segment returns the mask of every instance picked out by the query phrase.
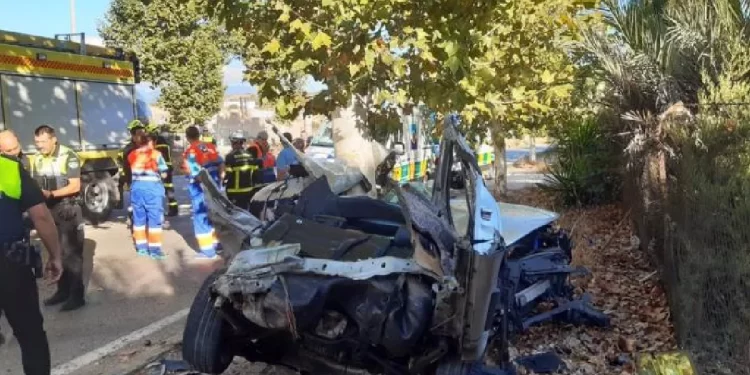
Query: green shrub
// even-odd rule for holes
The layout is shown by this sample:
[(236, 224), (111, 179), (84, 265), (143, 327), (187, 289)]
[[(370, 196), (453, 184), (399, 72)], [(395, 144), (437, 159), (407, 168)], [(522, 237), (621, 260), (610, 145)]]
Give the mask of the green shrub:
[(566, 205), (575, 206), (605, 203), (615, 200), (619, 197), (620, 189), (620, 178), (616, 168), (618, 162), (614, 155), (611, 140), (602, 129), (597, 118), (588, 118), (579, 120), (572, 120), (551, 131), (551, 135), (557, 140), (556, 148), (557, 160), (550, 165), (548, 175), (545, 182), (539, 186), (553, 193)]

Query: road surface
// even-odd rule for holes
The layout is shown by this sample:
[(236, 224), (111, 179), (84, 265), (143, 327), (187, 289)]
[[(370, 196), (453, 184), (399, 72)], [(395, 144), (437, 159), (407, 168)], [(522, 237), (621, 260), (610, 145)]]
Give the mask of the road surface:
[[(160, 321), (155, 332), (134, 341), (143, 341), (171, 329), (176, 333), (181, 332), (182, 318), (180, 312), (189, 306), (199, 285), (215, 266), (215, 262), (203, 260), (193, 260), (195, 242), (192, 238), (192, 226), (187, 207), (181, 207), (181, 216), (171, 219), (171, 228), (164, 231), (164, 248), (168, 258), (164, 261), (156, 261), (136, 256), (129, 233), (124, 222), (126, 212), (118, 212), (114, 221), (105, 223), (98, 227), (86, 226), (85, 261), (85, 276), (88, 280), (87, 306), (77, 311), (62, 313), (58, 311), (59, 307), (42, 307), (51, 348), (53, 367), (57, 367), (53, 374), (62, 375), (83, 373), (87, 364), (108, 353), (101, 351), (90, 354), (102, 347), (112, 349), (119, 345), (108, 345), (119, 339), (132, 339), (131, 333)], [(4, 318), (0, 328), (8, 342), (0, 348), (0, 374), (22, 374), (19, 348)], [(178, 178), (178, 200), (182, 203), (189, 202), (183, 178)], [(52, 287), (40, 283), (40, 293), (42, 300), (54, 292)], [(78, 358), (89, 353), (85, 358)]]

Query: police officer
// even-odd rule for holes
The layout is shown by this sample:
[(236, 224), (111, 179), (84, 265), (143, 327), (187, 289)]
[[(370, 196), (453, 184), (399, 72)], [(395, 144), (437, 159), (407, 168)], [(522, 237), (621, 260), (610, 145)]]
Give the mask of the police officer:
[(200, 140), (201, 142), (210, 143), (216, 146), (217, 144), (216, 138), (212, 136), (208, 130), (204, 127), (202, 131), (202, 136), (201, 134)]
[(40, 186), (58, 229), (59, 237), (63, 252), (63, 273), (58, 285), (57, 292), (43, 303), (48, 306), (64, 303), (61, 310), (68, 311), (77, 309), (85, 305), (85, 288), (83, 278), (84, 224), (79, 198), (81, 183), (81, 161), (75, 152), (66, 146), (58, 144), (55, 131), (50, 125), (41, 125), (34, 132), (36, 146), (39, 152), (32, 165), (31, 175)]
[(178, 216), (178, 203), (175, 197), (175, 193), (173, 179), (173, 167), (170, 143), (158, 132), (158, 128), (154, 126), (149, 128), (150, 134), (154, 141), (154, 146), (156, 150), (160, 152), (168, 167), (164, 180), (164, 186), (168, 203), (168, 208), (166, 216)]
[[(26, 375), (49, 375), (51, 371), (49, 345), (43, 325), (43, 320), (39, 307), (36, 279), (41, 259), (28, 243), (28, 230), (23, 223), (22, 214), (26, 211), (44, 245), (48, 252), (48, 258), (45, 269), (48, 282), (58, 282), (63, 271), (61, 250), (54, 221), (45, 203), (45, 196), (17, 159), (4, 155), (0, 155), (0, 211), (4, 213), (0, 217), (0, 311), (4, 312), (21, 348), (23, 368)], [(5, 140), (14, 135), (4, 132), (0, 136), (0, 140)]]
[(129, 153), (128, 160), (132, 176), (131, 195), (131, 204), (133, 208), (133, 236), (138, 255), (149, 256), (153, 259), (164, 259), (161, 245), (162, 241), (163, 207), (163, 201), (165, 194), (162, 178), (166, 176), (168, 168), (166, 163), (160, 152), (155, 150), (142, 127), (135, 131), (133, 139), (138, 148)]
[(191, 126), (186, 129), (186, 137), (189, 143), (183, 155), (183, 168), (189, 180), (188, 189), (191, 199), (193, 218), (194, 231), (200, 250), (197, 258), (212, 259), (217, 258), (218, 242), (214, 230), (209, 220), (203, 190), (196, 178), (202, 170), (207, 170), (215, 182), (220, 186), (224, 176), (224, 161), (213, 144), (200, 141), (200, 132), (197, 127)]
[(262, 166), (262, 160), (253, 157), (245, 148), (244, 145), (246, 140), (244, 134), (240, 131), (231, 135), (230, 139), (232, 150), (225, 158), (225, 183), (227, 196), (233, 204), (248, 211), (251, 198), (255, 192), (254, 185), (262, 183), (262, 176), (259, 172)]
[(141, 128), (145, 126), (140, 120), (132, 120), (127, 126), (129, 133), (130, 131), (131, 138), (127, 144), (119, 151), (118, 156), (120, 168), (119, 169), (119, 174), (118, 189), (121, 197), (118, 208), (123, 209), (125, 185), (129, 188), (130, 178), (130, 174), (129, 167), (126, 163), (129, 152), (136, 148), (136, 147), (133, 141), (133, 134), (137, 128)]

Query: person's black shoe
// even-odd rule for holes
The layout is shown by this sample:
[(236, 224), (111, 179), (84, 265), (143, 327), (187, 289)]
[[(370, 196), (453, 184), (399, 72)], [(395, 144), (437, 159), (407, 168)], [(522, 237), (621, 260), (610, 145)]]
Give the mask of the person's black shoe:
[(76, 310), (86, 305), (85, 300), (80, 299), (70, 299), (65, 302), (65, 304), (61, 307), (60, 311), (63, 312)]
[(45, 306), (53, 306), (67, 301), (69, 296), (67, 295), (69, 294), (57, 292), (51, 297), (45, 300), (44, 303)]

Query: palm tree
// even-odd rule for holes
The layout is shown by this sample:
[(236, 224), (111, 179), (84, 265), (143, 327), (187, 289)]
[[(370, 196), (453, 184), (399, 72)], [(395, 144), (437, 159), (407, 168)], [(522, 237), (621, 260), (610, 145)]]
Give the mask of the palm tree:
[[(659, 114), (676, 102), (682, 101), (689, 105), (697, 102), (700, 89), (710, 83), (716, 83), (742, 51), (750, 50), (750, 0), (603, 0), (603, 11), (606, 29), (588, 30), (584, 36), (583, 47), (593, 58), (612, 91), (610, 103), (623, 114), (630, 112)], [(750, 79), (750, 69), (735, 78)]]

